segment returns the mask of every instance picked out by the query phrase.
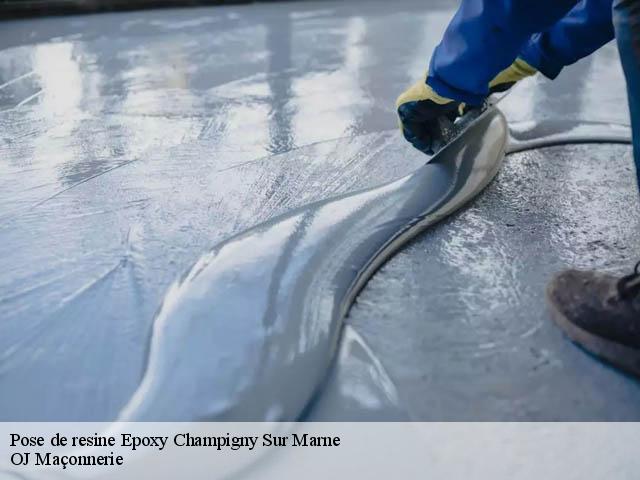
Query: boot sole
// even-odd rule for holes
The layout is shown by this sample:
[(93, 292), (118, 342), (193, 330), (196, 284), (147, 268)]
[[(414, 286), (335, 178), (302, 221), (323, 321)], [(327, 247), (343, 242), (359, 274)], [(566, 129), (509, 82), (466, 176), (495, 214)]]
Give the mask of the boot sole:
[(602, 359), (606, 362), (628, 373), (638, 376), (640, 376), (640, 350), (635, 349), (593, 334), (569, 321), (568, 319), (557, 307), (551, 292), (552, 288), (556, 280), (550, 282), (546, 290), (546, 295), (547, 303), (551, 312), (552, 319), (569, 338), (575, 343), (594, 355)]

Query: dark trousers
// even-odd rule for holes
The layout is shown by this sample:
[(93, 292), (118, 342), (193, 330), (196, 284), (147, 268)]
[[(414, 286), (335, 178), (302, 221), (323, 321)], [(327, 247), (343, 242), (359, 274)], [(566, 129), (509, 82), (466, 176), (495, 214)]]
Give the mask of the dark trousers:
[(640, 186), (640, 0), (615, 0), (613, 10), (613, 21), (618, 48), (626, 80), (629, 107), (633, 134), (633, 150), (638, 182)]

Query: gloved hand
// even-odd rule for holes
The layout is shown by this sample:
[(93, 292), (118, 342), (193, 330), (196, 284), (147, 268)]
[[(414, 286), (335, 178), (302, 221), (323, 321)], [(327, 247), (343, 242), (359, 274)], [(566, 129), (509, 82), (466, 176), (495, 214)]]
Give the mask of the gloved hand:
[(446, 128), (450, 128), (453, 121), (463, 113), (465, 104), (439, 95), (422, 79), (409, 88), (398, 97), (396, 104), (401, 129), (405, 138), (417, 149), (427, 154), (432, 155), (444, 145), (443, 133)]
[[(398, 97), (396, 103), (401, 129), (405, 138), (417, 149), (431, 155), (445, 145), (444, 133), (446, 129), (451, 128), (451, 123), (458, 117), (465, 113), (467, 106), (463, 103), (439, 95), (427, 84), (426, 79), (415, 83)], [(536, 69), (521, 58), (517, 58), (511, 65), (499, 73), (489, 84), (489, 94), (503, 92), (509, 89), (519, 81), (536, 73)]]
[(503, 92), (509, 89), (519, 81), (527, 77), (538, 73), (536, 69), (525, 61), (518, 57), (511, 65), (499, 73), (489, 84), (489, 89), (490, 93), (494, 93)]

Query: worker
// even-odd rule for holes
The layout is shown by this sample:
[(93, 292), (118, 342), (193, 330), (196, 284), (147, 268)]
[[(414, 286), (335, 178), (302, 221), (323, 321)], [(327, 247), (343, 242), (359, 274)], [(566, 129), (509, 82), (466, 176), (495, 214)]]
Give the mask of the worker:
[[(633, 155), (640, 186), (640, 0), (467, 0), (463, 0), (433, 53), (427, 74), (399, 96), (396, 104), (402, 132), (405, 138), (421, 151), (431, 155), (442, 142), (442, 119), (452, 121), (471, 107), (481, 107), (491, 93), (505, 91), (521, 80), (538, 72), (553, 80), (563, 68), (592, 53), (615, 37), (627, 85), (627, 94), (633, 134)], [(621, 277), (594, 271), (566, 270), (556, 275), (547, 287), (547, 300), (554, 320), (573, 341), (601, 359), (640, 377), (640, 261), (631, 274)]]

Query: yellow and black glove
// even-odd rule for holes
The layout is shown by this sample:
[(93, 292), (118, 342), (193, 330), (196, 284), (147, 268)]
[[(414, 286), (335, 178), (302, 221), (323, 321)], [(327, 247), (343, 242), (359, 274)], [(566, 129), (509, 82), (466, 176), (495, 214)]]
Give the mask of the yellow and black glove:
[(519, 81), (529, 76), (536, 74), (537, 70), (522, 59), (517, 58), (511, 65), (499, 73), (489, 84), (489, 89), (490, 93), (494, 93), (503, 92), (509, 89)]
[(464, 104), (460, 102), (438, 95), (425, 81), (421, 80), (410, 87), (397, 98), (396, 105), (401, 129), (404, 136), (415, 148), (427, 154), (432, 154), (444, 145), (443, 130), (446, 125), (451, 125), (455, 118), (461, 115), (464, 109)]

